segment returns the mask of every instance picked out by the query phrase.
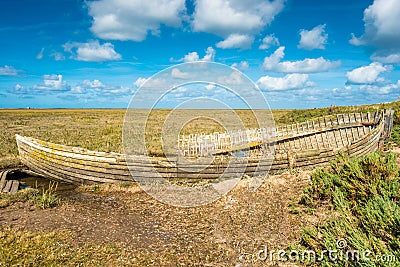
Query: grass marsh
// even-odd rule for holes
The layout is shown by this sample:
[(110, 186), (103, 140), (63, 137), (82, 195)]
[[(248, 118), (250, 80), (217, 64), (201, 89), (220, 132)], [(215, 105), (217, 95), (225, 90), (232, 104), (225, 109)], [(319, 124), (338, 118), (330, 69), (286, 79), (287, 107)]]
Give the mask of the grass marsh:
[[(62, 264), (66, 266), (237, 266), (279, 266), (277, 262), (260, 262), (256, 260), (239, 258), (246, 254), (253, 255), (266, 245), (271, 249), (288, 249), (294, 246), (300, 249), (321, 249), (339, 237), (336, 230), (343, 232), (349, 242), (370, 242), (365, 238), (369, 230), (373, 239), (370, 246), (388, 248), (389, 252), (398, 246), (398, 238), (389, 240), (391, 236), (398, 234), (399, 225), (384, 213), (374, 212), (379, 207), (383, 207), (382, 211), (395, 210), (395, 219), (398, 219), (398, 194), (390, 199), (391, 206), (387, 205), (385, 197), (369, 192), (356, 210), (338, 210), (358, 202), (353, 197), (358, 190), (363, 197), (369, 186), (361, 181), (356, 185), (349, 183), (331, 188), (332, 176), (347, 176), (347, 166), (357, 166), (349, 175), (360, 172), (363, 162), (367, 162), (367, 169), (382, 177), (389, 167), (392, 181), (398, 186), (398, 172), (394, 167), (394, 157), (372, 156), (359, 161), (348, 159), (336, 161), (338, 173), (334, 174), (328, 169), (312, 173), (299, 171), (294, 174), (287, 173), (268, 178), (256, 192), (248, 193), (245, 181), (220, 200), (205, 206), (188, 209), (175, 208), (160, 203), (148, 196), (136, 184), (110, 185), (91, 185), (78, 188), (77, 193), (62, 198), (59, 206), (49, 205), (48, 209), (32, 208), (22, 204), (36, 197), (34, 191), (21, 191), (16, 198), (5, 197), (0, 200), (0, 265), (15, 266), (21, 265), (52, 266)], [(53, 110), (0, 110), (0, 168), (17, 166), (19, 162), (14, 135), (19, 134), (57, 143), (87, 148), (93, 150), (122, 152), (121, 137), (125, 110), (80, 110), (57, 109)], [(337, 107), (303, 110), (273, 110), (276, 124), (301, 122), (309, 118), (337, 113), (374, 111), (378, 108), (392, 107), (399, 111), (399, 101), (389, 104), (352, 107)], [(155, 110), (150, 114), (148, 126), (149, 150), (156, 155), (160, 153), (160, 124), (169, 114), (170, 110)], [(207, 120), (193, 120), (182, 128), (181, 133), (206, 133), (223, 130), (220, 124)], [(395, 144), (400, 144), (400, 114), (396, 111), (394, 130), (391, 141)], [(239, 109), (238, 114), (249, 128), (257, 126), (249, 111)], [(364, 233), (358, 232), (354, 241), (348, 232), (360, 222), (364, 223)], [(46, 195), (43, 203), (54, 203), (53, 198)], [(343, 266), (358, 266), (343, 261)], [(305, 205), (298, 204), (303, 196)], [(350, 224), (346, 224), (345, 218), (351, 218)], [(374, 186), (379, 187), (379, 180), (375, 180)], [(381, 168), (373, 168), (377, 163)], [(338, 213), (340, 218), (334, 219)]]

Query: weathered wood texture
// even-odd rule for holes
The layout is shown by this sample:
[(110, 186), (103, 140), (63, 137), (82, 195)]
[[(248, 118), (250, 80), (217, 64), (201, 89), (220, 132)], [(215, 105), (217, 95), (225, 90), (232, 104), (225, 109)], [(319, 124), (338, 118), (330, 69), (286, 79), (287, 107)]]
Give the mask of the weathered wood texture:
[[(339, 150), (343, 151), (353, 156), (363, 155), (377, 149), (380, 141), (390, 136), (393, 119), (393, 111), (384, 112), (342, 114), (318, 118), (299, 124), (286, 125), (271, 129), (254, 129), (221, 134), (181, 136), (178, 141), (182, 156), (169, 161), (165, 158), (133, 156), (125, 156), (121, 154), (90, 151), (85, 149), (54, 144), (27, 137), (17, 136), (17, 143), (22, 163), (37, 173), (47, 177), (78, 183), (107, 182), (119, 182), (137, 180), (167, 178), (207, 179), (240, 177), (244, 174), (253, 175), (262, 175), (268, 172), (277, 172), (285, 169), (318, 165), (326, 163), (333, 159)], [(246, 150), (245, 157), (234, 156), (236, 151)]]
[[(272, 128), (252, 129), (233, 131), (225, 133), (201, 134), (183, 135), (178, 137), (178, 150), (182, 156), (188, 157), (198, 157), (225, 153), (258, 147), (264, 144), (271, 144), (275, 142), (277, 149), (317, 149), (329, 147), (333, 148), (342, 147), (360, 136), (359, 128), (366, 128), (369, 130), (381, 120), (381, 112), (378, 111), (373, 113), (358, 113), (331, 115), (314, 119), (301, 123), (279, 126)], [(358, 131), (353, 131), (355, 127)], [(388, 127), (387, 132), (391, 131)], [(390, 121), (387, 125), (391, 125)], [(365, 132), (365, 129), (360, 129)]]
[(9, 180), (8, 178), (9, 174), (13, 171), (9, 170), (4, 171), (0, 172), (0, 192), (3, 193), (14, 193), (19, 189), (19, 185), (21, 183), (17, 180)]

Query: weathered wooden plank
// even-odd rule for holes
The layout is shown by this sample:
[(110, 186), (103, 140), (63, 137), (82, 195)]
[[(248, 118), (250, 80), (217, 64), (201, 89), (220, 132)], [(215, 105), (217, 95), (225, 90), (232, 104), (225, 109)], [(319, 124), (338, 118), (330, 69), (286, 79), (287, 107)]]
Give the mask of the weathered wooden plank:
[(336, 136), (337, 130), (334, 130), (333, 133), (334, 140), (336, 145), (336, 148), (339, 148), (340, 146), (338, 140), (338, 138)]
[(336, 117), (337, 125), (341, 125), (343, 123), (341, 123), (339, 118), (339, 114), (338, 114), (334, 117)]
[(364, 146), (358, 147), (356, 149), (350, 150), (352, 151), (348, 154), (351, 156), (361, 156), (366, 154), (374, 150), (378, 147), (378, 143), (377, 140), (371, 140), (371, 141), (365, 144)]
[(3, 189), (2, 188), (2, 192), (9, 192), (11, 188), (12, 184), (12, 180), (6, 180), (6, 183)]
[(23, 141), (25, 143), (29, 143), (29, 145), (37, 147), (37, 146), (49, 148), (56, 151), (67, 152), (71, 153), (72, 154), (77, 155), (77, 157), (81, 156), (85, 157), (90, 156), (100, 158), (105, 158), (105, 160), (109, 159), (112, 161), (118, 160), (121, 161), (125, 161), (124, 156), (125, 155), (111, 152), (110, 153), (104, 152), (93, 151), (82, 148), (68, 146), (47, 142), (45, 142), (37, 139), (16, 135), (16, 139), (18, 144), (18, 141)]
[(332, 143), (331, 145), (331, 140), (328, 134), (328, 132), (324, 132), (325, 134), (328, 145), (328, 147), (333, 148)]
[[(319, 134), (317, 135), (316, 133), (315, 136), (314, 134), (316, 147), (319, 151), (320, 147), (319, 143), (320, 143), (318, 139), (318, 136), (321, 136)], [(323, 144), (322, 145), (323, 147)]]
[(299, 168), (306, 167), (316, 166), (330, 162), (333, 158), (334, 159), (336, 155), (331, 155), (333, 156), (322, 158), (318, 158), (314, 160), (310, 160), (300, 161), (296, 162), (296, 163), (295, 167)]
[(370, 137), (361, 139), (361, 140), (354, 142), (348, 146), (348, 150), (352, 150), (359, 149), (359, 148), (364, 146), (369, 142), (370, 142), (371, 138), (373, 141), (373, 137), (371, 135)]
[[(336, 157), (336, 153), (332, 151), (333, 152), (319, 157), (312, 157), (306, 158), (296, 157), (296, 161), (295, 166), (297, 168), (309, 167), (313, 166), (317, 166), (326, 164)], [(368, 145), (366, 146), (357, 146), (359, 147), (356, 147), (362, 149), (356, 154), (359, 155), (363, 155), (372, 151), (376, 150), (377, 146), (377, 144), (376, 139), (371, 138), (367, 140)], [(276, 171), (274, 167), (272, 167), (272, 172)]]
[[(118, 173), (105, 170), (99, 171), (99, 169), (89, 169), (79, 166), (73, 165), (75, 166), (64, 166), (60, 171), (64, 170), (70, 173), (75, 173), (85, 175), (91, 177), (87, 179), (95, 180), (112, 179), (120, 178), (117, 180), (129, 180), (131, 175), (129, 171), (127, 171), (124, 173)], [(179, 172), (176, 168), (172, 169), (171, 168), (167, 171), (160, 169), (155, 168), (153, 171), (147, 168), (135, 169), (135, 174), (145, 177), (154, 178), (155, 174), (159, 172), (163, 176), (168, 178), (173, 177), (170, 173), (175, 173)], [(221, 173), (228, 165), (222, 165), (218, 166), (212, 165), (210, 166), (212, 167), (203, 169), (204, 166), (200, 166), (199, 170), (203, 170), (199, 174), (204, 174), (204, 176), (214, 177), (218, 177)], [(245, 171), (246, 165), (242, 165), (240, 168), (232, 166), (229, 168), (227, 173), (234, 174), (241, 171)], [(271, 165), (272, 159), (268, 162), (262, 162), (259, 164), (255, 164), (253, 163), (248, 165), (248, 169), (253, 168), (257, 168), (266, 166)], [(46, 164), (47, 168), (54, 170), (58, 167), (57, 164), (53, 165), (49, 165), (46, 161), (40, 161), (40, 159), (35, 161), (36, 165)], [(193, 170), (196, 170), (196, 168), (192, 166), (179, 166), (182, 167), (189, 167)], [(217, 171), (219, 167), (220, 171)]]
[[(79, 171), (80, 170), (89, 175), (96, 175), (104, 178), (104, 175), (110, 174), (116, 176), (130, 176), (130, 172), (127, 166), (123, 169), (109, 169), (101, 167), (90, 166), (86, 166), (81, 164), (71, 163), (63, 164), (59, 161), (52, 162), (50, 157), (44, 157), (39, 154), (37, 154), (31, 158), (38, 159), (36, 160), (51, 163), (54, 165), (63, 166), (66, 170), (71, 168), (75, 169)], [(153, 172), (155, 170), (162, 173), (170, 173), (176, 172), (176, 167), (159, 166), (135, 166), (134, 170), (141, 173), (149, 172)], [(202, 165), (199, 167), (204, 168), (205, 165)]]
[(353, 144), (349, 147), (347, 151), (351, 154), (364, 149), (364, 148), (369, 146), (372, 143), (377, 143), (377, 139), (375, 138), (371, 138), (366, 140), (361, 143)]
[(13, 180), (12, 183), (11, 190), (10, 188), (10, 193), (14, 193), (18, 191), (20, 182), (17, 180)]
[(343, 148), (344, 147), (346, 146), (345, 139), (344, 141), (343, 135), (341, 130), (338, 130), (340, 138), (340, 140)]
[(351, 150), (350, 151), (349, 155), (352, 156), (356, 156), (356, 157), (364, 155), (368, 153), (376, 150), (378, 146), (378, 143), (379, 139), (375, 139), (372, 139), (368, 142), (362, 146), (359, 146)]
[(5, 186), (7, 181), (6, 182), (6, 178), (9, 172), (9, 170), (5, 170), (7, 171), (2, 171), (0, 174), (0, 192), (2, 192), (2, 191)]
[(349, 138), (347, 128), (343, 129), (345, 130), (344, 133), (344, 134), (346, 138), (346, 143), (347, 141), (346, 145), (350, 144), (351, 142)]
[[(36, 159), (31, 159), (27, 166), (28, 166), (38, 172), (44, 172), (50, 174), (50, 176), (56, 179), (59, 177), (63, 177), (66, 181), (79, 183), (90, 182), (98, 182), (103, 183), (101, 182), (113, 183), (123, 181), (134, 181), (130, 176), (121, 176), (115, 175), (110, 179), (106, 177), (101, 177), (94, 174), (93, 175), (88, 172), (85, 174), (83, 174), (79, 171), (73, 170), (73, 171), (54, 165), (50, 165), (45, 162), (41, 161), (37, 161)], [(121, 177), (127, 177), (127, 180), (121, 179)]]
[(373, 135), (369, 138), (362, 141), (364, 142), (359, 142), (351, 145), (351, 146), (348, 151), (350, 155), (363, 155), (366, 150), (373, 146), (377, 146), (379, 141), (379, 136), (380, 136), (379, 132), (374, 135)]

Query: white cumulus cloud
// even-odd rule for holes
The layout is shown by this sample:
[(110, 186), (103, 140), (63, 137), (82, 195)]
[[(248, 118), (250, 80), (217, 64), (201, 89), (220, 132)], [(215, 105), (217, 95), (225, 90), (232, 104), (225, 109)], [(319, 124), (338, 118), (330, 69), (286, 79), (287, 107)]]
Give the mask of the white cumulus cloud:
[[(212, 33), (222, 37), (227, 41), (233, 42), (233, 37), (229, 38), (232, 34), (241, 35), (247, 35), (252, 37), (246, 39), (246, 42), (252, 42), (255, 34), (257, 34), (273, 21), (276, 15), (284, 8), (285, 0), (275, 0), (271, 1), (259, 0), (249, 0), (245, 1), (239, 0), (197, 0), (195, 4), (195, 10), (192, 23), (194, 31)], [(238, 48), (238, 45), (229, 47), (226, 43), (226, 48)]]
[(49, 56), (54, 58), (54, 60), (58, 61), (65, 60), (65, 57), (62, 53), (53, 51)]
[(185, 0), (101, 0), (97, 1), (92, 1), (88, 2), (89, 11), (89, 15), (93, 17), (93, 22), (91, 30), (99, 38), (111, 40), (126, 40), (141, 41), (145, 40), (149, 32), (155, 35), (159, 34), (160, 25), (165, 25), (175, 27), (181, 26), (181, 18), (186, 9), (185, 4)]
[(140, 78), (136, 78), (138, 79), (133, 83), (135, 87), (136, 86), (138, 88), (142, 86), (148, 79), (147, 78), (139, 77)]
[(212, 90), (216, 88), (216, 85), (212, 83), (209, 83), (204, 87), (208, 90)]
[(249, 63), (246, 61), (242, 61), (239, 63), (234, 63), (230, 66), (237, 69), (243, 71), (247, 70), (249, 67)]
[(325, 49), (325, 45), (327, 44), (328, 34), (325, 33), (325, 29), (326, 25), (324, 23), (323, 25), (319, 25), (312, 29), (313, 30), (308, 30), (302, 29), (300, 32), (301, 39), (298, 45), (298, 48), (309, 50), (318, 49)]
[(383, 94), (385, 95), (393, 93), (397, 95), (396, 93), (400, 88), (400, 80), (398, 80), (397, 83), (386, 84), (382, 85), (372, 84), (364, 84), (360, 85), (360, 90), (365, 92), (369, 94), (374, 96), (378, 96)]
[(313, 86), (314, 84), (313, 82), (309, 81), (309, 76), (306, 74), (299, 74), (293, 73), (295, 74), (289, 74), (283, 77), (272, 77), (267, 75), (262, 77), (257, 81), (257, 85), (263, 90), (277, 91), (284, 90), (290, 90), (303, 88)]
[(234, 48), (249, 49), (254, 41), (254, 37), (246, 34), (230, 34), (226, 39), (217, 43), (216, 45), (218, 48), (227, 49)]
[(276, 69), (280, 62), (284, 57), (285, 53), (284, 54), (285, 47), (283, 46), (281, 46), (272, 53), (271, 55), (264, 58), (263, 67), (265, 70), (269, 70), (270, 71)]
[(88, 80), (84, 80), (82, 83), (85, 87), (94, 89), (98, 89), (105, 88), (105, 85), (99, 80), (96, 79), (92, 81)]
[(365, 45), (388, 46), (396, 46), (400, 45), (400, 32), (399, 28), (400, 6), (400, 1), (396, 0), (375, 0), (364, 12), (365, 32), (362, 36), (358, 38), (353, 35), (353, 38), (349, 41), (355, 45)]
[(200, 59), (200, 58), (197, 52), (190, 52), (187, 54), (180, 60), (178, 61), (188, 62), (192, 62), (201, 60)]
[(316, 58), (307, 58), (303, 60), (295, 61), (281, 61), (285, 55), (284, 51), (285, 47), (281, 46), (273, 53), (271, 55), (264, 58), (263, 68), (268, 71), (272, 71), (284, 73), (312, 73), (328, 71), (330, 69), (339, 67), (341, 63), (340, 61), (331, 61), (327, 60), (322, 57)]
[(227, 85), (239, 85), (244, 84), (241, 73), (237, 71), (233, 71), (232, 73), (227, 76), (223, 76), (219, 77), (218, 76), (217, 83)]
[(95, 80), (85, 80), (80, 83), (72, 88), (71, 87), (70, 93), (77, 94), (86, 94), (87, 96), (98, 97), (102, 97), (106, 96), (107, 97), (112, 96), (116, 97), (119, 96), (123, 96), (131, 94), (134, 91), (130, 88), (125, 86), (115, 85), (104, 84), (104, 83), (97, 79), (93, 79)]
[(210, 47), (208, 47), (205, 52), (205, 54), (203, 58), (200, 58), (199, 54), (196, 52), (190, 52), (184, 56), (184, 57), (178, 60), (173, 60), (175, 59), (171, 58), (170, 61), (186, 62), (204, 61), (208, 61), (210, 62), (214, 61), (216, 52), (214, 48)]
[(382, 50), (384, 51), (375, 52), (370, 56), (371, 60), (387, 64), (400, 64), (400, 48), (399, 51), (393, 51), (393, 49), (388, 51)]
[(23, 96), (27, 96), (55, 94), (64, 99), (68, 98), (72, 99), (76, 99), (77, 95), (84, 96), (89, 98), (116, 97), (124, 97), (133, 93), (133, 89), (126, 86), (105, 84), (98, 79), (90, 80), (84, 80), (81, 82), (70, 86), (64, 79), (63, 75), (59, 74), (48, 74), (43, 76), (43, 82), (30, 87), (26, 87), (20, 84), (16, 84), (9, 92)]
[(69, 90), (69, 86), (68, 86), (66, 81), (63, 80), (63, 76), (61, 74), (55, 75), (57, 74), (52, 74), (50, 75), (44, 75), (43, 78), (43, 82), (42, 84), (38, 84), (33, 86), (33, 89), (43, 91), (65, 91)]
[(295, 61), (290, 61), (280, 62), (278, 66), (278, 70), (281, 72), (296, 72), (307, 73), (322, 72), (327, 71), (330, 69), (336, 68), (340, 66), (340, 61), (331, 61), (327, 60), (322, 57), (318, 57), (320, 58), (307, 58), (303, 60)]
[(109, 43), (100, 44), (98, 40), (94, 41), (91, 41), (87, 43), (79, 43), (75, 42), (71, 43), (67, 43), (63, 45), (65, 51), (71, 53), (73, 59), (80, 61), (95, 62), (99, 62), (119, 60), (123, 57), (115, 51), (113, 44)]
[(371, 57), (371, 59), (383, 63), (400, 63), (400, 29), (399, 25), (400, 9), (400, 1), (396, 0), (375, 0), (364, 12), (364, 32), (360, 37), (356, 37), (353, 33), (350, 43), (357, 46), (365, 45), (374, 47), (376, 50)]
[(181, 71), (179, 68), (173, 68), (171, 72), (171, 76), (172, 78), (183, 79), (189, 79), (192, 75), (190, 73)]
[(260, 46), (259, 45), (259, 49), (266, 50), (273, 46), (280, 46), (280, 44), (278, 38), (273, 35), (268, 35), (264, 37)]
[(15, 69), (15, 68), (11, 66), (5, 65), (4, 67), (0, 67), (0, 76), (16, 76), (18, 75), (19, 71)]
[(13, 94), (21, 95), (24, 96), (22, 95), (27, 95), (29, 94), (29, 90), (25, 87), (20, 84), (16, 84), (14, 87), (7, 91)]
[(384, 72), (389, 71), (393, 68), (390, 66), (385, 66), (380, 63), (376, 62), (374, 62), (370, 64), (370, 65), (357, 68), (347, 73), (346, 75), (349, 83), (360, 84), (368, 84), (385, 81), (384, 80), (384, 79), (378, 75)]
[(204, 61), (214, 61), (216, 52), (214, 48), (210, 47), (209, 46), (206, 50), (206, 54), (205, 55), (202, 59)]

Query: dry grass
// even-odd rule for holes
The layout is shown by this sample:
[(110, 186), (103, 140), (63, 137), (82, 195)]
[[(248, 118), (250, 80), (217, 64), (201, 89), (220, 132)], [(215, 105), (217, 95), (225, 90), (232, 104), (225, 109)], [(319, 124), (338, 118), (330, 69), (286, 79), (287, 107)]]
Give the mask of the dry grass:
[[(53, 109), (49, 110), (0, 110), (0, 169), (19, 165), (18, 154), (15, 139), (15, 134), (33, 137), (47, 141), (68, 145), (81, 147), (93, 150), (122, 153), (122, 130), (125, 113), (124, 109), (104, 110), (94, 109), (84, 110), (62, 109)], [(163, 123), (168, 116), (171, 110), (153, 110), (148, 119), (146, 130), (147, 148), (151, 155), (162, 155), (161, 136)], [(208, 119), (199, 119), (189, 122), (181, 131), (182, 134), (197, 133), (209, 133), (217, 131), (224, 131), (223, 127), (219, 124)], [(237, 113), (244, 123), (247, 128), (257, 127), (257, 123), (251, 111), (245, 110), (238, 110)], [(217, 115), (224, 116), (222, 111), (193, 110), (189, 111), (186, 110), (178, 112), (177, 120), (185, 113), (191, 113), (198, 116)], [(135, 110), (137, 117), (142, 117), (145, 112), (144, 110)], [(286, 111), (275, 111), (274, 116), (278, 117), (283, 115)], [(235, 121), (224, 121), (224, 124), (230, 127), (236, 123)]]
[(53, 110), (0, 110), (0, 145), (0, 157), (14, 156), (17, 155), (17, 149), (15, 141), (15, 134), (35, 137), (47, 141), (69, 145), (85, 147), (91, 149), (99, 149), (107, 151), (121, 151), (121, 141), (122, 123), (125, 112), (124, 110), (71, 110), (55, 109)]

